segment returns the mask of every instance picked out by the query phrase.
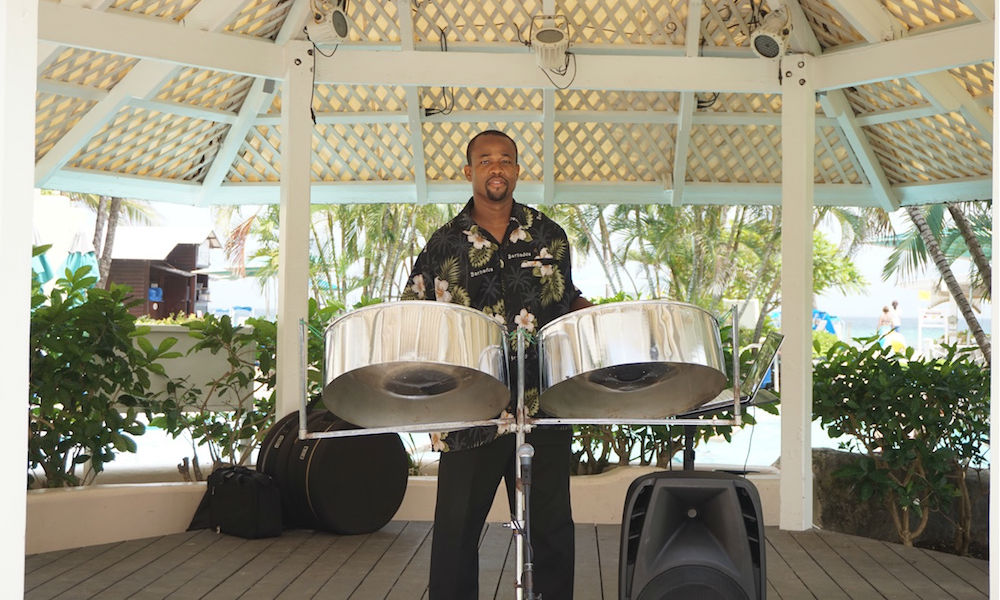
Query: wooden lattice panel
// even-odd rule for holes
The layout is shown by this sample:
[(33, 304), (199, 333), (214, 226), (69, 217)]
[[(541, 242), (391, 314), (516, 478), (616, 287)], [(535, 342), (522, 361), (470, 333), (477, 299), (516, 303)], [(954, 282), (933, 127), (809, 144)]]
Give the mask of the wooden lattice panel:
[(183, 117), (140, 108), (125, 107), (67, 164), (71, 167), (171, 180), (199, 180), (204, 174), (218, 150), (219, 144), (228, 126), (210, 121)]
[(683, 45), (687, 10), (687, 0), (605, 0), (597, 2), (593, 0), (567, 0), (557, 3), (556, 12), (565, 16), (570, 24), (571, 42), (608, 45), (634, 44), (651, 45)]
[(815, 183), (848, 184), (864, 183), (867, 181), (853, 153), (848, 150), (848, 143), (840, 136), (839, 129), (832, 127), (819, 127), (816, 136), (815, 177)]
[(672, 170), (674, 125), (657, 125), (573, 122), (556, 124), (555, 133), (555, 176), (558, 181), (625, 181), (664, 182)]
[(349, 3), (348, 16), (351, 23), (351, 29), (348, 36), (351, 41), (370, 42), (400, 42), (399, 18), (396, 2), (389, 0), (377, 0), (375, 1), (357, 1)]
[(110, 8), (141, 14), (146, 16), (177, 21), (182, 20), (199, 1), (212, 1), (210, 0), (115, 0)]
[(156, 99), (220, 110), (234, 112), (238, 110), (250, 89), (253, 79), (249, 77), (194, 68), (181, 68), (173, 78), (156, 94)]
[(693, 127), (689, 146), (687, 176), (688, 181), (719, 183), (779, 183), (781, 174), (781, 159), (779, 151), (781, 141), (780, 128), (775, 126), (734, 126), (704, 125)]
[(569, 111), (649, 111), (669, 112), (678, 110), (679, 100), (679, 94), (675, 92), (640, 92), (605, 90), (564, 90), (555, 92), (556, 110)]
[(260, 38), (274, 40), (284, 21), (293, 3), (289, 2), (276, 3), (272, 0), (250, 0), (239, 12), (232, 22), (226, 26), (225, 31)]
[(781, 114), (781, 94), (752, 94), (720, 93), (718, 96), (699, 94), (698, 98), (702, 105), (697, 109), (706, 112), (742, 113), (769, 114)]
[(85, 86), (98, 89), (110, 90), (137, 64), (138, 59), (124, 56), (66, 47), (60, 50), (57, 56), (48, 62), (39, 78)]
[[(405, 91), (402, 87), (394, 86), (366, 86), (332, 85), (321, 84), (316, 86), (313, 95), (313, 108), (318, 114), (323, 113), (398, 111), (406, 111)], [(281, 106), (281, 94), (277, 93), (268, 113), (273, 114), (280, 114)]]
[(959, 0), (882, 0), (884, 6), (911, 31), (925, 27), (933, 26), (973, 17), (973, 13)]
[(227, 176), (228, 182), (276, 182), (280, 180), (280, 136), (278, 127), (258, 126), (250, 129), (242, 147), (235, 157)]
[(856, 115), (926, 105), (927, 101), (919, 91), (906, 80), (889, 80), (846, 89), (845, 94)]
[(992, 62), (972, 65), (949, 70), (950, 72), (966, 90), (971, 96), (976, 97), (987, 95), (992, 97), (994, 86), (994, 66)]
[(45, 155), (61, 137), (67, 133), (97, 102), (54, 94), (38, 93), (36, 97), (35, 142), (35, 155), (36, 161)]
[[(863, 37), (842, 15), (823, 0), (800, 0), (801, 7), (821, 47), (827, 49), (846, 44), (865, 41)], [(873, 2), (877, 0), (850, 0), (854, 1)]]
[(446, 107), (462, 111), (489, 110), (538, 111), (543, 109), (543, 94), (541, 90), (528, 89), (492, 88), (421, 88), (421, 104), (426, 108), (442, 109)]
[(413, 161), (408, 130), (405, 124), (357, 124), (347, 125), (320, 125), (316, 127), (313, 139), (313, 153), (312, 176), (314, 180), (327, 181), (413, 181)]
[(722, 0), (718, 2), (708, 2), (703, 5), (701, 21), (701, 36), (706, 46), (744, 46), (748, 45), (749, 36), (754, 27), (753, 14), (753, 4), (760, 5), (760, 2), (753, 3), (748, 0)]
[(532, 16), (542, 12), (542, 0), (443, 0), (432, 2), (425, 1), (417, 3), (413, 15), (414, 34), (416, 41), (440, 41), (443, 33), (448, 42), (515, 42), (519, 39), (526, 39)]
[(517, 143), (518, 153), (518, 163), (521, 169), (520, 180), (529, 180), (540, 181), (543, 177), (543, 166), (539, 155), (542, 148), (541, 123), (506, 123), (502, 122), (456, 123), (430, 123), (426, 122), (422, 124), (427, 178), (433, 181), (448, 181), (465, 180), (463, 169), (467, 162), (465, 153), (468, 142), (473, 136), (486, 129), (496, 129), (506, 133)]
[(865, 128), (872, 146), (879, 157), (888, 178), (892, 184), (916, 182), (939, 181), (965, 178), (990, 176), (992, 172), (992, 149), (989, 143), (965, 122), (959, 113), (948, 113), (914, 120), (893, 122)]

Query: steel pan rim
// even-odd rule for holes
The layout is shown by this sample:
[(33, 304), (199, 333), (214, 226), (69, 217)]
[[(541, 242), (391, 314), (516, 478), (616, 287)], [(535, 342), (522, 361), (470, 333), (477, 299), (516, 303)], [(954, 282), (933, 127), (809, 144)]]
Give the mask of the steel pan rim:
[(578, 318), (584, 314), (597, 313), (616, 307), (643, 305), (668, 305), (695, 309), (709, 317), (718, 325), (718, 318), (709, 311), (699, 306), (693, 304), (663, 299), (647, 299), (645, 300), (632, 300), (595, 305), (567, 313), (556, 318), (549, 322), (539, 329), (538, 336), (544, 336), (546, 330), (553, 329), (559, 324), (569, 320)]
[(456, 309), (463, 311), (482, 319), (501, 328), (506, 338), (507, 327), (480, 310), (460, 304), (447, 302), (442, 302), (431, 300), (398, 300), (398, 301), (379, 303), (365, 306), (357, 308), (337, 317), (328, 325), (324, 331), (325, 334), (338, 325), (340, 322), (364, 312), (369, 312), (389, 308), (396, 308), (405, 305), (419, 305), (423, 307), (432, 306), (440, 306), (441, 308)]

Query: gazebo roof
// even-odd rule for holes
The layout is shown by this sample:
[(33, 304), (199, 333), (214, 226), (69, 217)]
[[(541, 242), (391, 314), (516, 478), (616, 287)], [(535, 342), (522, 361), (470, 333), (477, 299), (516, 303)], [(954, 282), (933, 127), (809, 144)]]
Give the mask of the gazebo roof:
[[(815, 203), (884, 207), (992, 196), (993, 0), (529, 0), (355, 0), (347, 4), (349, 39), (316, 55), (311, 175), (313, 203), (463, 201), (469, 192), (461, 171), (467, 137), (484, 127), (503, 127), (519, 142), (522, 176), (518, 197), (530, 202), (780, 204), (781, 191), (781, 61), (755, 56), (748, 43), (758, 9), (787, 8), (792, 24), (789, 53), (805, 53), (818, 95), (815, 140)], [(194, 204), (275, 204), (279, 198), (283, 45), (305, 36), (303, 25), (312, 16), (309, 0), (44, 0), (40, 2), (35, 180), (37, 187)], [(569, 25), (570, 55), (565, 75), (539, 69), (526, 40), (534, 17), (545, 12), (564, 16)]]

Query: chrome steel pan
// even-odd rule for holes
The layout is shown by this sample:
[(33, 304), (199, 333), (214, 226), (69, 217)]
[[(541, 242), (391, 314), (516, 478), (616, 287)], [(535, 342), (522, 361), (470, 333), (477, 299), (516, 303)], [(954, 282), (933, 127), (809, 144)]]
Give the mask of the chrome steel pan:
[(329, 410), (346, 421), (369, 428), (490, 419), (497, 416), (509, 401), (505, 331), (503, 326), (480, 311), (454, 304), (426, 301), (404, 301), (369, 306), (352, 312), (334, 321), (325, 332), (325, 375), (323, 401)]
[(714, 317), (703, 309), (687, 304), (654, 300), (598, 305), (565, 315), (545, 325), (539, 332), (539, 354), (541, 378), (540, 403), (543, 410), (552, 416), (569, 419), (660, 419), (686, 412), (716, 397), (727, 382), (718, 325)]

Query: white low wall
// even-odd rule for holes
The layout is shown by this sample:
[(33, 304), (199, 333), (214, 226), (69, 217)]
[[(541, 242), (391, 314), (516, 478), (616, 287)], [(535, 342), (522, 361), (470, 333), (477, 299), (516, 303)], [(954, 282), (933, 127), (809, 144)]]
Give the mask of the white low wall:
[[(185, 531), (204, 493), (205, 487), (203, 483), (162, 483), (97, 485), (77, 488), (35, 490), (27, 492), (27, 524), (25, 553), (30, 554), (163, 535)], [(600, 475), (571, 477), (571, 493), (574, 520), (578, 523), (617, 524), (621, 521), (625, 495), (634, 478), (658, 470), (650, 467), (614, 468)], [(437, 477), (431, 476), (410, 477), (404, 499), (394, 518), (398, 520), (433, 521)], [(765, 525), (778, 525), (778, 474), (774, 469), (748, 476), (760, 493)], [(504, 485), (500, 485), (488, 519), (491, 523), (510, 520)]]

